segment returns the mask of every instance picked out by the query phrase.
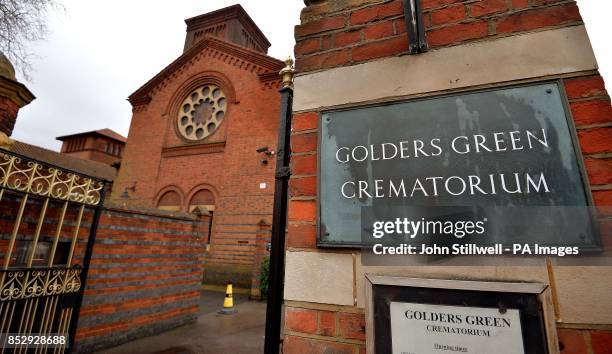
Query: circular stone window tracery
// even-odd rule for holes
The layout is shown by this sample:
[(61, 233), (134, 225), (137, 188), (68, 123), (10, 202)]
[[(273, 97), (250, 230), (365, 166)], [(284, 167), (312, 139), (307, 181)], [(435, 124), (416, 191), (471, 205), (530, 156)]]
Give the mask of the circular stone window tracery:
[(188, 140), (195, 141), (204, 139), (216, 131), (225, 118), (227, 107), (227, 101), (225, 93), (216, 85), (210, 84), (199, 87), (191, 92), (185, 99), (181, 105), (177, 117), (177, 128), (181, 136)]

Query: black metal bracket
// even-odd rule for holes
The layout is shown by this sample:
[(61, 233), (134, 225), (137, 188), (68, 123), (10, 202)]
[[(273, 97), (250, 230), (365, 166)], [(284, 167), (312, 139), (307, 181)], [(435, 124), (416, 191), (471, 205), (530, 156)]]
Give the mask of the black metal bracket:
[(290, 177), (291, 175), (291, 171), (290, 167), (286, 166), (283, 166), (277, 170), (275, 175), (275, 179), (286, 179)]
[(409, 44), (409, 54), (420, 54), (428, 51), (428, 47), (424, 25), (422, 19), (422, 13), (420, 0), (403, 0), (404, 14)]

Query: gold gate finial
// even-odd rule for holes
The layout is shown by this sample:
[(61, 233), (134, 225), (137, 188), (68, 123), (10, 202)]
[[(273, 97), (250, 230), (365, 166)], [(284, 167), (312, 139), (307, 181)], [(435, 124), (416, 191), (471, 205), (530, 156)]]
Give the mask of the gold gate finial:
[(288, 87), (293, 87), (293, 82), (294, 66), (293, 68), (294, 61), (291, 57), (287, 57), (289, 58), (285, 61), (286, 66), (278, 73), (281, 77), (282, 82), (282, 86), (283, 88)]

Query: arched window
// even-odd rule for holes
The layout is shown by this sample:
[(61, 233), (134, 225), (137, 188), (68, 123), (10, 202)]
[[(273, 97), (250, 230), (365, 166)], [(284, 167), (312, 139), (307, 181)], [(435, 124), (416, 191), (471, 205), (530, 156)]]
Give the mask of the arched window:
[(210, 211), (214, 210), (215, 200), (213, 193), (207, 189), (202, 189), (192, 195), (190, 202), (189, 201), (190, 210), (197, 206), (205, 209)]
[(169, 190), (164, 193), (159, 199), (157, 207), (162, 210), (173, 211), (181, 211), (181, 198), (178, 192), (173, 190)]

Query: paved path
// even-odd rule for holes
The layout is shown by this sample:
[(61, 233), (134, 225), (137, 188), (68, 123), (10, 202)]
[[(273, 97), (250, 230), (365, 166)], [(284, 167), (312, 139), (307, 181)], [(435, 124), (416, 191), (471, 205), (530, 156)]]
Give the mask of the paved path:
[(224, 294), (215, 292), (203, 292), (200, 304), (200, 314), (196, 323), (180, 327), (173, 330), (127, 343), (123, 345), (100, 352), (98, 354), (209, 354), (224, 353), (228, 354), (257, 353), (263, 353), (265, 322), (266, 302), (248, 301), (246, 296), (234, 295), (234, 303), (237, 313), (230, 315), (221, 315), (216, 313), (222, 306)]

